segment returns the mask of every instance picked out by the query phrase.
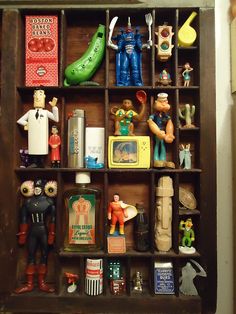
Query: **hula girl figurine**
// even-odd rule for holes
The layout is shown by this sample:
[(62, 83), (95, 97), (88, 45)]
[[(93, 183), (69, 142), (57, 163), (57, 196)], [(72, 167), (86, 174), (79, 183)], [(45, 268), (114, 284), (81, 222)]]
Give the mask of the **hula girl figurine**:
[(190, 72), (194, 70), (193, 69), (187, 61), (184, 65), (184, 71), (182, 73), (183, 78), (184, 82), (184, 85), (185, 87), (189, 87), (190, 81), (191, 79)]

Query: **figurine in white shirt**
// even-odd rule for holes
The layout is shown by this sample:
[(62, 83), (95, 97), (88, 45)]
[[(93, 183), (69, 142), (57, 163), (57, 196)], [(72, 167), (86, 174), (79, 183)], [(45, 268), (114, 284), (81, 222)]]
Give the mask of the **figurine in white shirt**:
[(58, 123), (59, 119), (58, 109), (56, 105), (57, 103), (57, 98), (54, 97), (49, 103), (52, 108), (52, 112), (45, 109), (45, 95), (44, 90), (39, 89), (34, 91), (34, 109), (31, 109), (20, 118), (17, 123), (25, 127), (23, 129), (28, 131), (28, 151), (30, 156), (32, 160), (34, 160), (35, 167), (41, 167), (42, 165), (40, 159), (44, 156), (48, 154), (48, 148), (49, 126), (49, 119), (50, 119)]

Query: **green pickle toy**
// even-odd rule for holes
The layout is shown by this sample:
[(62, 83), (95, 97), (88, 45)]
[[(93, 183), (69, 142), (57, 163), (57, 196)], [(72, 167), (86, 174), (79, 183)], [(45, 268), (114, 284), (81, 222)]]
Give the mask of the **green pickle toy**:
[(100, 65), (104, 56), (106, 43), (105, 40), (105, 26), (100, 23), (96, 32), (93, 36), (88, 48), (82, 56), (82, 57), (77, 60), (71, 64), (66, 67), (65, 72), (65, 76), (64, 85), (66, 86), (77, 85), (90, 80)]

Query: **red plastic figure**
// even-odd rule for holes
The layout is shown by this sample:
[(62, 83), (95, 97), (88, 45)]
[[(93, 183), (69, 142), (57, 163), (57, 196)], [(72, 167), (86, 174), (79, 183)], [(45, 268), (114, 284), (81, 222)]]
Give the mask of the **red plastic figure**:
[(51, 131), (52, 135), (49, 138), (49, 145), (51, 148), (51, 158), (52, 168), (59, 168), (60, 166), (60, 151), (61, 139), (59, 135), (58, 134), (58, 130), (57, 126), (52, 126)]
[(113, 195), (114, 201), (110, 202), (108, 209), (108, 219), (111, 220), (110, 232), (108, 233), (113, 234), (114, 234), (117, 221), (119, 222), (119, 233), (123, 235), (124, 233), (124, 220), (125, 216), (127, 218), (128, 216), (126, 212), (125, 207), (128, 206), (121, 201), (120, 202), (120, 197), (117, 193)]

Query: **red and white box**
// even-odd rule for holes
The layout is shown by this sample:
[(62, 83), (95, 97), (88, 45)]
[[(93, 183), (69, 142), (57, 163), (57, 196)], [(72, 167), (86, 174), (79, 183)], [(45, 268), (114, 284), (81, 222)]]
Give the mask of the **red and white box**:
[(25, 86), (58, 86), (58, 16), (45, 16), (47, 15), (39, 16), (30, 16), (26, 16), (25, 39), (25, 69), (26, 73), (25, 78)]

